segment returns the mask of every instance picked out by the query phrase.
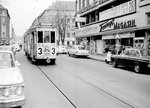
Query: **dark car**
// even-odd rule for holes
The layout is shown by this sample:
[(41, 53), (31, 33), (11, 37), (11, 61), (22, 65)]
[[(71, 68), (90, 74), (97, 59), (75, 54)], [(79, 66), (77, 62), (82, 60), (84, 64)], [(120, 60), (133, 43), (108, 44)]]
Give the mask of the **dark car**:
[(149, 71), (145, 69), (150, 69), (150, 50), (148, 49), (131, 48), (126, 48), (128, 49), (125, 49), (123, 53), (119, 55), (112, 55), (111, 59), (113, 66), (113, 67), (117, 67), (119, 65), (131, 67), (133, 67), (134, 71), (137, 73), (144, 71), (144, 70)]

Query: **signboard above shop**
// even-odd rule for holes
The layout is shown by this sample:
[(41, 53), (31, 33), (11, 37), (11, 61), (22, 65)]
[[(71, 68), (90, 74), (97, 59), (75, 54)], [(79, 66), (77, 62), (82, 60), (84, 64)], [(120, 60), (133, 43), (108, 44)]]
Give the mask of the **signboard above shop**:
[(134, 15), (130, 15), (123, 17), (118, 18), (110, 19), (103, 21), (102, 22), (87, 26), (83, 27), (79, 28), (81, 29), (76, 29), (75, 34), (76, 36), (83, 37), (98, 35), (100, 35), (102, 31), (104, 34), (104, 31), (107, 35), (107, 31), (119, 30), (119, 31), (121, 30), (133, 28), (137, 27), (138, 25), (135, 13)]
[(110, 9), (103, 11), (99, 13), (99, 17), (100, 21), (112, 18), (124, 15), (132, 13), (136, 11), (136, 9), (135, 0), (131, 0), (131, 1), (124, 3), (120, 5), (114, 7)]

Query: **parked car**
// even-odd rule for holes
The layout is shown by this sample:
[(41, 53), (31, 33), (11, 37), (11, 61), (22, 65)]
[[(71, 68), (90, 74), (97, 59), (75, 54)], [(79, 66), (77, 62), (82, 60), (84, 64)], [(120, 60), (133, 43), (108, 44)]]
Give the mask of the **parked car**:
[(149, 70), (146, 70), (150, 68), (150, 50), (148, 49), (131, 48), (130, 48), (126, 48), (122, 54), (118, 55), (112, 55), (111, 58), (113, 66), (113, 67), (117, 67), (119, 65), (132, 67), (136, 73), (137, 73), (141, 72), (145, 70), (147, 71)]
[(81, 45), (76, 45), (72, 46), (69, 50), (68, 48), (68, 55), (71, 56), (71, 55), (76, 57), (79, 56), (85, 56), (85, 57), (89, 56), (89, 51), (85, 49), (85, 47)]
[(18, 108), (24, 105), (25, 103), (24, 86), (24, 82), (20, 67), (21, 64), (16, 60), (13, 52), (9, 50), (3, 49), (4, 48), (0, 49), (0, 108), (11, 107), (18, 107)]
[(57, 49), (57, 54), (64, 54), (68, 53), (68, 52), (65, 46), (61, 45), (59, 45)]

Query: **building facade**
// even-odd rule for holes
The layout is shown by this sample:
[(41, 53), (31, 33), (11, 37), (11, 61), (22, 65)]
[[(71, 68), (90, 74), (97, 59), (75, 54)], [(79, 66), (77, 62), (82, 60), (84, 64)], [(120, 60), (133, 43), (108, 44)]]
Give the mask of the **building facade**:
[(7, 9), (1, 5), (0, 6), (0, 45), (5, 45), (3, 44), (9, 45), (10, 43), (10, 17)]
[(84, 43), (86, 46), (91, 52), (92, 53), (97, 54), (101, 54), (105, 52), (105, 48), (109, 47), (110, 48), (120, 49), (120, 46), (128, 47), (136, 47), (149, 48), (150, 50), (150, 1), (148, 0), (77, 0), (76, 3), (76, 15), (79, 17), (84, 18), (87, 20), (84, 22), (77, 22), (79, 26), (76, 29), (75, 34), (80, 43)]

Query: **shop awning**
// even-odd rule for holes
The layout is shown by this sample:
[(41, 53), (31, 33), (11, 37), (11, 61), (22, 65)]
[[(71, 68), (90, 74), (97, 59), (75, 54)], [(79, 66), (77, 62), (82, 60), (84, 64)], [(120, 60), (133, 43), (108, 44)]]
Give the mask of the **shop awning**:
[(140, 27), (139, 26), (138, 30), (150, 30), (150, 25), (146, 25), (148, 26)]
[(131, 32), (138, 30), (138, 28), (136, 27), (132, 27), (134, 28), (121, 29), (113, 30), (101, 32), (93, 34), (84, 35), (80, 36), (77, 36), (77, 38), (84, 37), (99, 36), (100, 35), (110, 35), (122, 33)]
[(123, 29), (111, 30), (97, 33), (85, 35), (79, 36), (77, 36), (77, 38), (84, 37), (99, 36), (100, 35), (110, 35), (123, 33), (132, 32), (139, 30), (150, 30), (150, 25), (146, 25), (148, 26), (140, 27), (136, 27)]
[(117, 34), (121, 33), (132, 32), (138, 30), (138, 28), (136, 27), (131, 28), (129, 29), (130, 28), (125, 29), (121, 29), (113, 30), (102, 32), (99, 33), (99, 35), (104, 35)]

